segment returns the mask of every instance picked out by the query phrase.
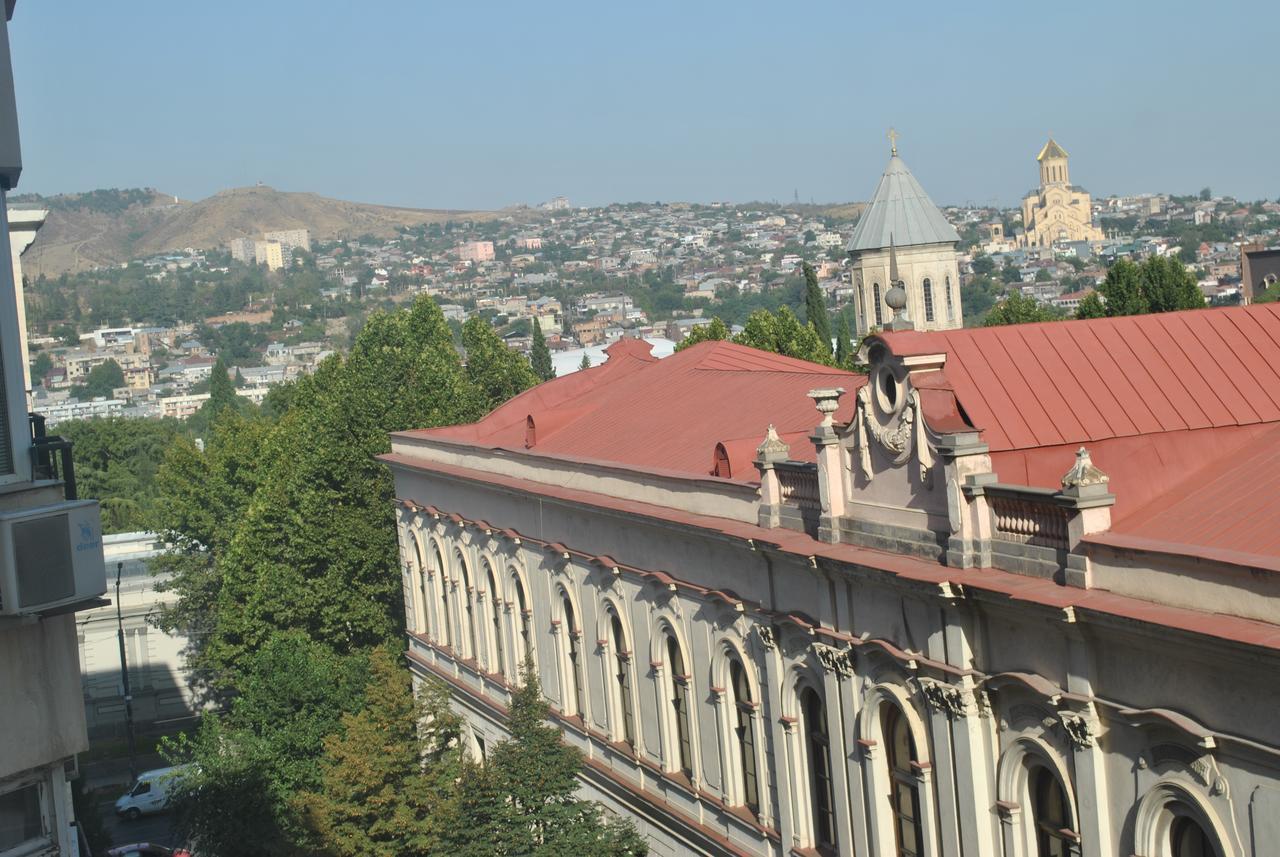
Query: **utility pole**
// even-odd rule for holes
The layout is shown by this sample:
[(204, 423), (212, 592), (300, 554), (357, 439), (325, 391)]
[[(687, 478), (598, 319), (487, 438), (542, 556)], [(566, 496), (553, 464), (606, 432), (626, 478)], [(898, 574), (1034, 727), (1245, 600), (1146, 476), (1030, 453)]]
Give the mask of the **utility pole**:
[(129, 758), (129, 768), (132, 782), (137, 779), (136, 752), (130, 684), (127, 661), (120, 592), (123, 561), (117, 563), (117, 575), (115, 585), (115, 599), (117, 608), (119, 649), (123, 692), (125, 706), (126, 724)]

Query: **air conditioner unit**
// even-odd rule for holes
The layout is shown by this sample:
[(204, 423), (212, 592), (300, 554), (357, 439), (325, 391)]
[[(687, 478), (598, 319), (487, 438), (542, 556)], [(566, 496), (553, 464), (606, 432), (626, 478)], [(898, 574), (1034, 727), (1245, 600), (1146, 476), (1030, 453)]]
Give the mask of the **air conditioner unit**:
[(0, 614), (8, 615), (40, 613), (100, 596), (107, 592), (99, 507), (96, 500), (83, 500), (0, 513)]

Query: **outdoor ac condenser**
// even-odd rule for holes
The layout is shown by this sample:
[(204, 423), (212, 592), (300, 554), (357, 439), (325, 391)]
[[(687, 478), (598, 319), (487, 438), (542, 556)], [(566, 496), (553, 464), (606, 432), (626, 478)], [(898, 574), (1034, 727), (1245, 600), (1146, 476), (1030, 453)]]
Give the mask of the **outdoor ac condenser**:
[(0, 614), (8, 615), (41, 613), (94, 598), (105, 593), (106, 583), (99, 506), (95, 500), (82, 500), (0, 513)]

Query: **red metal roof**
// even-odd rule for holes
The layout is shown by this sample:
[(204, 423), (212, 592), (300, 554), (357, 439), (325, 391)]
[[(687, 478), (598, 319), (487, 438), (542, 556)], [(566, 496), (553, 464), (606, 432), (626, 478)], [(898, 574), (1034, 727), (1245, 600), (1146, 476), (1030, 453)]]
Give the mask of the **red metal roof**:
[(1088, 445), (1095, 464), (1111, 477), (1116, 521), (1147, 504), (1210, 462), (1251, 441), (1280, 419), (1280, 304), (1262, 305), (1080, 321), (1055, 322), (933, 332), (903, 331), (878, 335), (896, 356), (947, 353), (941, 379), (930, 381), (930, 387), (948, 387), (992, 451), (993, 467), (1003, 482), (1053, 487), (1071, 464), (1077, 446)]
[(1088, 540), (1123, 548), (1184, 554), (1229, 564), (1280, 571), (1280, 506), (1273, 502), (1275, 486), (1280, 484), (1280, 426), (1272, 426), (1221, 466), (1202, 468), (1170, 491), (1131, 514), (1107, 532)]
[[(842, 387), (851, 393), (867, 380), (863, 376), (723, 341), (704, 342), (659, 361), (649, 355), (649, 346), (637, 340), (622, 340), (607, 349), (609, 357), (604, 365), (546, 382), (512, 399), (475, 424), (408, 432), (404, 436), (441, 439), (475, 445), (701, 477), (710, 475), (717, 444), (723, 444), (729, 460), (732, 481), (750, 483), (759, 481), (752, 461), (770, 423), (791, 446), (791, 457), (798, 460), (814, 461), (814, 448), (806, 438), (821, 418), (806, 392), (817, 387)], [(853, 395), (845, 396), (837, 419), (849, 420), (853, 409)], [(534, 444), (526, 448), (530, 419)]]
[(1280, 420), (1280, 304), (1262, 305), (1080, 321), (1054, 322), (932, 332), (904, 331), (878, 335), (896, 356), (947, 352), (943, 372), (972, 421), (983, 430), (983, 438), (993, 451), (1098, 441), (1107, 438), (1211, 427), (1233, 426)]

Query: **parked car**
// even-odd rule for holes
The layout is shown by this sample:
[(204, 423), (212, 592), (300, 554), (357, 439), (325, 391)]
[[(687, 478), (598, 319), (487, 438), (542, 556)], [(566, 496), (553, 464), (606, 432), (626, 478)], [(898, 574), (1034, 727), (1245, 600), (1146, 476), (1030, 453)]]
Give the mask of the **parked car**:
[(144, 842), (124, 845), (111, 848), (107, 852), (107, 857), (192, 857), (191, 852), (184, 848), (170, 848), (166, 846)]
[(137, 819), (143, 815), (161, 812), (167, 809), (170, 798), (182, 776), (190, 766), (185, 765), (146, 771), (141, 774), (125, 794), (120, 796), (115, 803), (116, 814), (127, 819)]

